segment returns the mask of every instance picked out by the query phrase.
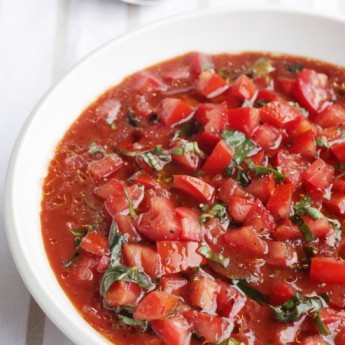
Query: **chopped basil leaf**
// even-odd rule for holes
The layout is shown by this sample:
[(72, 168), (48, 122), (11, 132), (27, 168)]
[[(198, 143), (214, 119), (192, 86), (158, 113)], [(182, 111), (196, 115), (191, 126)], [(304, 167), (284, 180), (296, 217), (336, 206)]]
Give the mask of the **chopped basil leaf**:
[(110, 227), (109, 236), (109, 245), (111, 254), (110, 257), (110, 266), (113, 267), (118, 266), (120, 262), (122, 250), (122, 245), (127, 239), (126, 237), (119, 232), (119, 229), (117, 224), (114, 220)]
[(248, 166), (248, 167), (256, 176), (260, 176), (272, 173), (276, 180), (278, 181), (282, 181), (287, 178), (287, 176), (275, 169), (268, 167), (255, 165), (253, 161), (248, 159), (248, 160), (245, 161)]
[(305, 197), (295, 204), (294, 209), (295, 214), (296, 214), (300, 216), (306, 215), (313, 219), (314, 220), (324, 218), (324, 216), (319, 210), (315, 208), (310, 206), (312, 201), (311, 200), (310, 196)]
[(245, 281), (241, 280), (232, 280), (236, 289), (246, 296), (254, 300), (260, 304), (268, 304), (269, 300), (268, 297), (249, 285)]
[(235, 339), (231, 338), (230, 338), (226, 340), (225, 340), (218, 344), (216, 345), (241, 345), (244, 344), (240, 342)]
[(138, 152), (124, 150), (116, 148), (114, 148), (113, 151), (119, 154), (130, 157), (136, 157), (138, 154)]
[(214, 68), (214, 66), (212, 62), (208, 62), (204, 63), (201, 67), (202, 72), (203, 71), (208, 70), (213, 70)]
[(124, 192), (127, 199), (129, 203), (129, 212), (132, 218), (134, 219), (138, 216), (137, 215), (134, 208), (132, 199), (130, 197), (125, 187), (124, 188)]
[(128, 123), (132, 126), (137, 127), (140, 123), (139, 119), (136, 117), (135, 116), (135, 115), (134, 111), (130, 108), (128, 108), (127, 111), (127, 119)]
[(239, 184), (244, 188), (248, 186), (251, 182), (250, 175), (249, 177), (248, 171), (244, 170), (241, 166), (238, 166), (237, 174), (236, 179)]
[(197, 251), (208, 259), (221, 265), (224, 267), (226, 267), (228, 266), (230, 261), (229, 259), (224, 257), (221, 253), (217, 253), (212, 251), (211, 250), (206, 244), (203, 244)]
[(327, 305), (325, 301), (322, 297), (318, 296), (310, 297), (306, 297), (301, 294), (297, 293), (288, 299), (283, 305), (275, 307), (276, 306), (270, 306), (274, 310), (275, 316), (278, 320), (284, 322), (289, 323), (293, 322), (297, 320), (302, 316), (308, 313), (313, 313), (321, 309)]
[(320, 316), (320, 314), (319, 312), (315, 312), (313, 315), (313, 320), (315, 323), (317, 330), (318, 328), (319, 333), (325, 336), (331, 335), (330, 334), (330, 332), (327, 326), (325, 325)]
[(148, 121), (152, 123), (158, 123), (159, 121), (159, 116), (157, 114), (153, 114), (149, 116)]
[(321, 147), (329, 148), (330, 146), (326, 138), (324, 137), (320, 137), (316, 138), (316, 146)]
[(245, 74), (251, 77), (255, 78), (264, 76), (268, 76), (269, 73), (275, 70), (271, 63), (269, 59), (265, 57), (261, 57), (251, 66), (246, 70)]
[(226, 206), (222, 204), (217, 204), (211, 207), (211, 206), (201, 204), (200, 207), (203, 212), (204, 212), (200, 217), (200, 222), (203, 223), (208, 219), (218, 218), (219, 219), (221, 224), (223, 224), (228, 221), (227, 213), (226, 210)]
[(260, 108), (265, 105), (269, 103), (269, 101), (268, 100), (260, 99), (261, 100), (255, 101), (254, 106), (256, 108)]
[(79, 256), (79, 253), (76, 252), (73, 256), (68, 262), (63, 265), (63, 268), (67, 268), (71, 266), (75, 263)]
[(102, 296), (104, 297), (112, 284), (118, 281), (123, 281), (132, 282), (137, 284), (143, 288), (149, 290), (155, 287), (155, 284), (152, 282), (150, 277), (144, 272), (140, 271), (138, 267), (116, 266), (118, 267), (111, 267), (107, 269), (102, 278), (101, 282), (100, 291)]
[(243, 133), (239, 131), (235, 130), (229, 130), (222, 133), (222, 137), (227, 144), (231, 147), (233, 154), (233, 159), (237, 165), (241, 163), (247, 158), (248, 154), (252, 151), (255, 146), (255, 143), (251, 140)]
[(304, 117), (308, 117), (309, 113), (308, 112), (305, 108), (301, 107), (299, 103), (290, 101), (290, 102), (287, 103), (292, 106), (298, 110)]
[(88, 154), (91, 155), (97, 153), (101, 153), (102, 155), (106, 155), (106, 152), (102, 146), (94, 144), (93, 144), (89, 147)]
[(148, 326), (148, 322), (146, 321), (139, 320), (126, 316), (124, 316), (120, 314), (117, 315), (119, 323), (125, 325), (133, 327), (140, 327), (144, 331), (146, 330)]
[(86, 235), (87, 234), (87, 230), (81, 229), (72, 229), (70, 230), (73, 235), (77, 237), (82, 237)]
[(292, 73), (300, 72), (303, 68), (304, 70), (304, 66), (300, 64), (296, 63), (287, 63), (286, 68), (286, 70)]
[(203, 158), (205, 157), (205, 153), (200, 149), (197, 142), (185, 142), (184, 145), (175, 147), (173, 148), (171, 153), (177, 155), (184, 155), (192, 151), (200, 157)]
[(74, 242), (74, 246), (75, 248), (79, 248), (80, 245), (82, 241), (82, 238), (78, 237), (76, 237)]
[(305, 221), (299, 216), (295, 214), (290, 219), (292, 222), (298, 226), (300, 231), (306, 240), (307, 241), (311, 241), (315, 239), (315, 238), (309, 227)]

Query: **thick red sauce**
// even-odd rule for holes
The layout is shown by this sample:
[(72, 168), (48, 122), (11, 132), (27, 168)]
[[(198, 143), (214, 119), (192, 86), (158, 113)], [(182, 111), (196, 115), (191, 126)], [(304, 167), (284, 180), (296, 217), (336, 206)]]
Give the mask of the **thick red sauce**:
[(345, 239), (342, 232), (345, 212), (345, 70), (324, 63), (302, 58), (254, 53), (209, 56), (196, 52), (151, 67), (127, 78), (121, 84), (109, 90), (86, 109), (68, 131), (58, 146), (44, 183), (41, 222), (46, 251), (59, 283), (83, 317), (97, 330), (116, 344), (161, 344), (176, 345), (201, 344), (345, 344)]

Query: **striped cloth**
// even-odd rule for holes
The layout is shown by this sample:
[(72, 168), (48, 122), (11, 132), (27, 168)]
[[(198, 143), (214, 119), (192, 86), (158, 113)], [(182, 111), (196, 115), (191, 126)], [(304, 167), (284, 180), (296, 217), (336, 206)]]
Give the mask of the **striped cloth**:
[[(345, 14), (345, 0), (175, 0), (163, 1), (153, 6), (139, 7), (114, 0), (0, 0), (0, 155), (0, 194), (3, 195), (3, 184), (7, 164), (13, 144), (21, 126), (35, 104), (44, 92), (59, 79), (77, 62), (87, 54), (104, 43), (119, 35), (155, 20), (176, 14), (203, 8), (231, 5), (261, 5), (265, 4), (321, 10), (327, 13)], [(68, 345), (72, 344), (45, 316), (24, 286), (12, 260), (5, 236), (3, 222), (0, 223), (0, 345)], [(0, 213), (3, 208), (3, 197), (0, 201)]]

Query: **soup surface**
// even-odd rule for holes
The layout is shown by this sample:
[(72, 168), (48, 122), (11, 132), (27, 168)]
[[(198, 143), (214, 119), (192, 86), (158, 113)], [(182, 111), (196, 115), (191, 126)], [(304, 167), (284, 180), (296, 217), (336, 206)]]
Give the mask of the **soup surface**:
[(70, 128), (58, 146), (44, 182), (41, 218), (43, 238), (51, 265), (61, 286), (84, 318), (98, 331), (117, 345), (259, 344), (345, 344), (345, 237), (343, 233), (345, 211), (345, 70), (325, 63), (296, 57), (254, 53), (211, 55), (189, 53), (132, 75), (105, 93), (85, 110)]

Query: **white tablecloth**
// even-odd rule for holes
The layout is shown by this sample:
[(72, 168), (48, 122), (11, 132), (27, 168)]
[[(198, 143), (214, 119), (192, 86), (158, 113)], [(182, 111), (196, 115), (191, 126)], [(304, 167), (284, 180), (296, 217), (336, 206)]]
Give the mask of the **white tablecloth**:
[(70, 68), (91, 51), (119, 35), (149, 22), (179, 13), (190, 11), (197, 11), (202, 8), (230, 5), (231, 6), (256, 4), (263, 5), (267, 4), (280, 6), (322, 10), (326, 12), (345, 15), (345, 0), (175, 0), (163, 1), (154, 6), (140, 7), (125, 4), (115, 0), (0, 0), (0, 197), (0, 345), (56, 345), (72, 344), (45, 316), (31, 297), (18, 274), (10, 253), (6, 238), (2, 219), (4, 183), (7, 165), (13, 145), (20, 129), (31, 110), (45, 91), (65, 74)]

